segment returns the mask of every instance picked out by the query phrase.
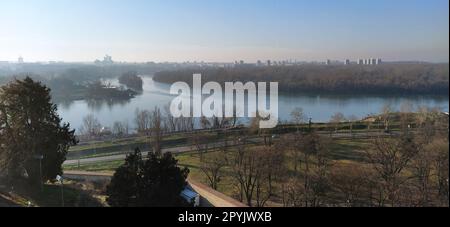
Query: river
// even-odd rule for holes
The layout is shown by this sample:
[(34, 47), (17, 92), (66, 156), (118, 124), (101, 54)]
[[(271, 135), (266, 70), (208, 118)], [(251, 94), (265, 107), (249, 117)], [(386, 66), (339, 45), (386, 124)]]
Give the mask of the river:
[[(280, 121), (288, 121), (290, 118), (290, 114), (296, 107), (301, 107), (307, 116), (311, 118), (313, 122), (328, 122), (331, 116), (338, 112), (342, 113), (346, 116), (354, 115), (359, 118), (363, 118), (371, 114), (379, 113), (384, 106), (388, 104), (397, 109), (404, 103), (409, 103), (416, 107), (420, 106), (437, 107), (444, 111), (449, 111), (449, 100), (448, 96), (370, 96), (353, 95), (287, 94), (280, 93), (279, 98), (279, 109)], [(92, 114), (97, 118), (103, 126), (110, 127), (117, 121), (129, 123), (131, 127), (134, 127), (134, 118), (136, 109), (140, 109), (153, 110), (156, 106), (162, 109), (170, 103), (174, 97), (169, 94), (170, 85), (154, 82), (151, 77), (143, 77), (144, 83), (143, 93), (128, 101), (114, 102), (97, 101), (97, 102), (83, 100), (66, 103), (58, 104), (58, 109), (60, 116), (64, 122), (69, 122), (73, 128), (78, 130), (82, 125), (83, 118), (88, 114)], [(108, 80), (113, 85), (118, 84), (118, 80)]]

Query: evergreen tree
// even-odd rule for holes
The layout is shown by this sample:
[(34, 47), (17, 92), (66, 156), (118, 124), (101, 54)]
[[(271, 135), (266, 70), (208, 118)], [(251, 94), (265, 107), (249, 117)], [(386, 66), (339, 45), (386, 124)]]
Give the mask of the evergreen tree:
[(110, 184), (107, 189), (107, 193), (108, 197), (107, 202), (114, 207), (169, 207), (190, 206), (181, 196), (181, 193), (187, 185), (186, 180), (190, 171), (186, 168), (182, 169), (178, 167), (178, 162), (169, 152), (161, 155), (151, 152), (148, 156), (148, 160), (144, 161), (141, 154), (140, 150), (137, 148), (133, 154), (128, 155), (124, 165), (118, 168)]
[(74, 134), (75, 131), (70, 129), (69, 123), (63, 123), (57, 112), (57, 106), (51, 102), (50, 89), (44, 86), (40, 82), (36, 82), (28, 77), (23, 80), (17, 80), (0, 88), (0, 168), (8, 177), (15, 178), (23, 176), (25, 172), (30, 182), (31, 183), (38, 184), (41, 180), (45, 182), (56, 178), (56, 176), (62, 174), (62, 164), (66, 159), (66, 155), (69, 147), (77, 143)]

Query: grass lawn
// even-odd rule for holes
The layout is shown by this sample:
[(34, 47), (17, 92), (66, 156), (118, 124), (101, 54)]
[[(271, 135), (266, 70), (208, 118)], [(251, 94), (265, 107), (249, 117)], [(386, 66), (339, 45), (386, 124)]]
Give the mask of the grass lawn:
[[(360, 163), (364, 161), (364, 151), (370, 144), (370, 140), (352, 139), (354, 140), (342, 139), (334, 140), (331, 146), (329, 157), (336, 163)], [(188, 152), (175, 155), (179, 162), (179, 166), (189, 168), (190, 172), (189, 177), (199, 182), (207, 184), (207, 180), (200, 168), (200, 155), (196, 152)], [(109, 161), (107, 162), (93, 163), (77, 166), (79, 165), (68, 165), (63, 168), (66, 170), (74, 170), (94, 172), (112, 172), (125, 162), (123, 161)], [(218, 186), (219, 186), (218, 190), (227, 195), (236, 198), (237, 192), (231, 175), (231, 171), (229, 167), (223, 168), (224, 176)], [(287, 161), (286, 163), (288, 171), (293, 171), (293, 163)], [(209, 150), (211, 151), (203, 155), (206, 157), (220, 151), (214, 150)], [(229, 152), (234, 151), (231, 148)], [(288, 156), (286, 160), (290, 160)], [(248, 146), (254, 146), (253, 144)]]

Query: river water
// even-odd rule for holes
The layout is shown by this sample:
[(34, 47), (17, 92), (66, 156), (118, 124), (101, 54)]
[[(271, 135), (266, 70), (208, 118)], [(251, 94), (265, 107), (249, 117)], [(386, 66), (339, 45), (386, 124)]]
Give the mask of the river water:
[[(389, 104), (393, 107), (399, 109), (402, 103), (409, 103), (416, 107), (420, 106), (437, 107), (444, 111), (449, 111), (449, 100), (448, 96), (381, 96), (341, 95), (300, 94), (279, 94), (279, 109), (280, 121), (286, 121), (290, 120), (290, 114), (294, 109), (298, 107), (302, 108), (307, 116), (314, 122), (328, 122), (331, 116), (338, 112), (342, 113), (346, 116), (354, 115), (359, 118), (363, 118), (371, 114), (380, 113), (384, 105)], [(113, 101), (109, 102), (105, 101), (88, 101), (84, 100), (67, 103), (58, 104), (58, 111), (64, 122), (69, 122), (73, 128), (78, 130), (81, 127), (83, 118), (88, 114), (92, 114), (97, 118), (103, 126), (110, 127), (117, 121), (129, 123), (130, 127), (134, 128), (134, 118), (136, 109), (141, 109), (152, 110), (156, 107), (163, 109), (173, 100), (174, 96), (169, 94), (170, 85), (154, 82), (151, 77), (143, 77), (144, 81), (144, 88), (142, 94), (128, 101)], [(118, 84), (118, 80), (107, 80), (113, 85)]]

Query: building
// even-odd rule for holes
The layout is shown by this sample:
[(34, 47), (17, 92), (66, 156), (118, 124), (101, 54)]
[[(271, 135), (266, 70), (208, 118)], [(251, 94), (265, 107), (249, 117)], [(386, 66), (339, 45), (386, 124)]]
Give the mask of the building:
[[(358, 65), (378, 65), (382, 64), (382, 59), (380, 58), (370, 58), (366, 59), (358, 59), (357, 62)], [(346, 63), (347, 65), (347, 60)]]
[(181, 195), (186, 201), (187, 202), (194, 205), (194, 207), (199, 207), (200, 205), (200, 195), (192, 189), (190, 187), (186, 187), (181, 193)]
[(380, 58), (378, 59), (377, 60), (377, 65), (383, 64), (382, 63), (382, 59)]
[(114, 61), (113, 61), (111, 56), (107, 55), (103, 58), (103, 61), (97, 59), (95, 62), (97, 64), (114, 64)]
[(25, 63), (24, 62), (24, 58), (20, 56), (18, 59), (18, 63), (21, 64)]
[(350, 63), (351, 63), (349, 59), (346, 59), (345, 61), (345, 65), (350, 65)]
[(328, 59), (326, 62), (326, 65), (331, 65), (331, 60)]

